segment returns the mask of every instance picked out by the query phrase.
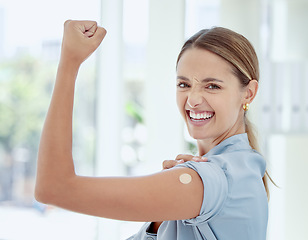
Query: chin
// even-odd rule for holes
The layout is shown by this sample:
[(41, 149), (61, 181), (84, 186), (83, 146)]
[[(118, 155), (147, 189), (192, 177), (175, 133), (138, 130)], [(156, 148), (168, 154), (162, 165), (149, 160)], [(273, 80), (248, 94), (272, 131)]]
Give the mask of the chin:
[(203, 131), (192, 131), (188, 130), (189, 134), (193, 139), (198, 140), (205, 139), (209, 137), (207, 133), (206, 135)]
[(197, 140), (215, 139), (221, 135), (223, 135), (223, 132), (216, 130), (215, 132), (214, 128), (208, 129), (198, 129), (200, 130), (194, 129), (189, 129), (188, 127), (188, 132), (191, 137), (196, 140)]

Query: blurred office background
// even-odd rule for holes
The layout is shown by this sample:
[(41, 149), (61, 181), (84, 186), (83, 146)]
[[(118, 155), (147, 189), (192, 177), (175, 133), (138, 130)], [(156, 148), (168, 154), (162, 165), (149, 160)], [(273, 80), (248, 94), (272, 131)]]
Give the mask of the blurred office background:
[(138, 175), (159, 171), (163, 160), (172, 159), (179, 153), (195, 153), (195, 142), (189, 138), (175, 104), (175, 62), (183, 41), (202, 28), (221, 26), (230, 28), (243, 34), (253, 43), (259, 56), (261, 72), (260, 91), (249, 113), (258, 130), (261, 150), (268, 162), (269, 172), (279, 188), (271, 185), (268, 240), (303, 240), (308, 238), (306, 223), (308, 195), (307, 189), (308, 177), (306, 170), (308, 166), (308, 31), (308, 0), (89, 0), (85, 1), (61, 0), (46, 1), (34, 0), (0, 0), (0, 222), (0, 239), (7, 240), (66, 239), (85, 240), (122, 240), (135, 233), (142, 224), (102, 219), (70, 212), (38, 203), (33, 198), (37, 152), (40, 134), (52, 91), (60, 52), (63, 24), (66, 19), (88, 19), (95, 20), (109, 31), (99, 50), (83, 64), (78, 77), (74, 115), (74, 157), (78, 174), (98, 176), (115, 175)]

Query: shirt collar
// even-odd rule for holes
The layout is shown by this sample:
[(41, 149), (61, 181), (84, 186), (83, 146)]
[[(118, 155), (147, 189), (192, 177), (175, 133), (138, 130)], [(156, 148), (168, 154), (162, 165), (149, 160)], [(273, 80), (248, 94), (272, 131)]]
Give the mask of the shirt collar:
[(240, 134), (234, 135), (226, 139), (217, 145), (213, 148), (206, 154), (203, 156), (207, 157), (213, 155), (217, 155), (222, 153), (223, 152), (231, 152), (241, 150), (248, 150), (252, 149), (249, 143), (247, 133), (242, 133), (244, 134)]

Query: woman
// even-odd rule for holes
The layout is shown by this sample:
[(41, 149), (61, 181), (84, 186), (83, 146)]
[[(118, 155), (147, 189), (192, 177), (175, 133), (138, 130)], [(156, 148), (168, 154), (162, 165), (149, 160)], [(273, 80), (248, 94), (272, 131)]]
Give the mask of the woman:
[[(181, 239), (204, 239), (208, 240), (219, 239), (265, 239), (267, 224), (267, 185), (262, 182), (265, 172), (265, 162), (261, 155), (254, 150), (253, 136), (246, 118), (246, 113), (258, 90), (258, 61), (253, 47), (243, 36), (223, 28), (216, 28), (200, 31), (185, 43), (179, 55), (177, 65), (177, 103), (191, 136), (197, 140), (200, 158), (180, 155), (177, 160), (164, 162), (166, 170), (149, 176), (118, 178), (99, 178), (76, 176), (72, 155), (72, 115), (75, 80), (81, 63), (98, 47), (107, 32), (90, 21), (67, 21), (65, 25), (61, 56), (54, 91), (42, 134), (39, 151), (36, 190), (36, 197), (39, 201), (82, 213), (113, 219), (147, 222), (137, 234), (129, 239), (158, 239), (162, 240)], [(202, 155), (207, 161), (199, 161)]]

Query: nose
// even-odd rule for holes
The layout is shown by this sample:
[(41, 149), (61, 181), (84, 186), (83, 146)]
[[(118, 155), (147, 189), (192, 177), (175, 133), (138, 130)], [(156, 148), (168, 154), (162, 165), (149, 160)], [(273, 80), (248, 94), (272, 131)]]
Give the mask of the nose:
[(205, 101), (204, 98), (200, 92), (201, 91), (196, 90), (192, 90), (189, 94), (187, 100), (187, 105), (188, 103), (189, 107), (194, 108), (198, 107), (200, 105)]

